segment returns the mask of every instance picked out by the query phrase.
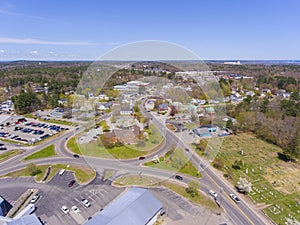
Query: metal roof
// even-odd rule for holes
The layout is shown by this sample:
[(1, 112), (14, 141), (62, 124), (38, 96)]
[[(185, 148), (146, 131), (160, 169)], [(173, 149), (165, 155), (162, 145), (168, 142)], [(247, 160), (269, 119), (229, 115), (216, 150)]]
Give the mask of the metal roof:
[(99, 225), (97, 224), (106, 225), (145, 225), (162, 209), (162, 205), (148, 190), (140, 188), (131, 188), (111, 203), (95, 216), (84, 225)]
[(30, 214), (32, 215), (29, 215), (22, 217), (18, 219), (8, 218), (3, 218), (3, 219), (2, 222), (0, 217), (0, 225), (1, 223), (4, 225), (42, 225), (42, 224), (38, 218), (35, 214)]

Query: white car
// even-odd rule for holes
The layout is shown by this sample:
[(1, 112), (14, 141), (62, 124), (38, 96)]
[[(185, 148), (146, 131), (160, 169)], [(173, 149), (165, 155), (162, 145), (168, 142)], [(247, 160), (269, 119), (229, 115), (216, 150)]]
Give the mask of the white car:
[(35, 202), (39, 199), (40, 195), (39, 194), (35, 194), (31, 200), (30, 203), (37, 203)]
[(88, 208), (89, 206), (90, 208), (91, 204), (87, 199), (82, 199), (81, 202), (84, 206)]
[(78, 208), (76, 207), (78, 206), (72, 206), (71, 208), (73, 212), (78, 213), (80, 212)]
[(236, 203), (240, 203), (241, 202), (239, 198), (238, 199), (238, 195), (237, 197), (236, 195), (231, 193), (230, 196)]
[(65, 170), (66, 169), (62, 169), (59, 171), (59, 175), (62, 176), (64, 174)]
[(69, 210), (64, 204), (61, 208), (64, 213), (67, 214), (71, 211)]
[(217, 193), (215, 191), (211, 190), (209, 190), (209, 194), (215, 198), (217, 198)]

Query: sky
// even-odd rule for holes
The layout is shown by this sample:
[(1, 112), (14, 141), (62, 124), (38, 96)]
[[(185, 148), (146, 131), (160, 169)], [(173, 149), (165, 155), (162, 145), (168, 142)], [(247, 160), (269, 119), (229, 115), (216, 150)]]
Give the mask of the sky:
[(109, 1), (99, 0), (53, 0), (49, 1), (33, 0), (20, 1), (16, 0), (0, 0), (0, 60), (17, 60), (21, 59), (32, 60), (94, 60), (108, 51), (122, 45), (133, 42), (147, 40), (157, 40), (174, 43), (189, 49), (198, 55), (202, 60), (300, 60), (300, 26), (300, 0), (180, 0), (113, 0)]

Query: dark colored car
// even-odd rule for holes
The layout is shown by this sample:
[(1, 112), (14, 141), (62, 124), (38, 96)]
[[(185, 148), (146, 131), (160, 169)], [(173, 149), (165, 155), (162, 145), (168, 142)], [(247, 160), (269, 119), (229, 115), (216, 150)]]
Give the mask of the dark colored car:
[(139, 157), (139, 160), (144, 160), (145, 158), (146, 157), (143, 156)]
[(179, 175), (175, 175), (175, 179), (180, 180), (182, 181), (183, 179), (183, 177)]
[(0, 147), (0, 150), (7, 150), (7, 148), (5, 147)]
[(79, 158), (80, 156), (77, 154), (73, 154), (74, 159), (75, 158)]
[(76, 181), (75, 180), (71, 180), (68, 185), (70, 187), (72, 187), (75, 183)]

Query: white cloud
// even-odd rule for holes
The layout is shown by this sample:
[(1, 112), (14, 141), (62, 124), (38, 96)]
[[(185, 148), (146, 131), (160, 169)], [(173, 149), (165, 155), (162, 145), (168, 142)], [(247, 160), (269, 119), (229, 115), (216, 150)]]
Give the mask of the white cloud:
[(38, 53), (38, 51), (36, 50), (34, 50), (29, 53), (32, 55), (37, 55)]
[(49, 41), (45, 40), (33, 39), (29, 38), (23, 39), (12, 38), (0, 37), (0, 43), (3, 44), (29, 44), (48, 45), (94, 45), (97, 43), (93, 43), (81, 41), (69, 41), (65, 42), (57, 41)]
[(35, 19), (42, 20), (48, 20), (49, 22), (49, 19), (44, 17), (37, 16), (24, 14), (22, 13), (18, 13), (4, 10), (0, 9), (0, 14), (11, 16), (19, 17), (23, 17)]
[(1, 49), (0, 52), (0, 53), (4, 53), (6, 51)]

